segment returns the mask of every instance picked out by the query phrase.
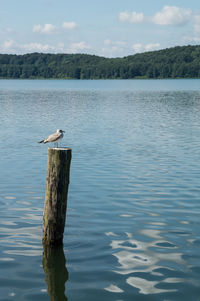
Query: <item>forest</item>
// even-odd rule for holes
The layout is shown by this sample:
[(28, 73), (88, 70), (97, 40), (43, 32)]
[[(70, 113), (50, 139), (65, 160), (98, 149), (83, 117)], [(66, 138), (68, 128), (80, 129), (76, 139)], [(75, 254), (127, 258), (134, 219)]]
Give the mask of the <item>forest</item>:
[(140, 53), (120, 58), (107, 58), (94, 55), (84, 54), (56, 54), (34, 53), (21, 55), (9, 54), (0, 54), (0, 78), (27, 79), (112, 79), (137, 79), (142, 78), (146, 79), (151, 78), (156, 78), (160, 79), (165, 78), (200, 78), (200, 46), (192, 46), (181, 46), (155, 51)]

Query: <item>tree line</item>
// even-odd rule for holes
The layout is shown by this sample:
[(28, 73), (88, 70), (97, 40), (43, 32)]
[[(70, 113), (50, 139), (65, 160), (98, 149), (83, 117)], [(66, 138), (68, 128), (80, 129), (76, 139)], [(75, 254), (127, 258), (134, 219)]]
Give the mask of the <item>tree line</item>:
[(55, 54), (33, 53), (21, 55), (0, 54), (0, 78), (29, 79), (44, 78), (49, 79), (53, 78), (58, 79), (123, 79), (146, 78), (200, 78), (200, 46), (192, 46), (179, 46), (162, 50), (142, 53), (128, 56), (121, 58), (107, 58), (94, 55), (84, 54)]

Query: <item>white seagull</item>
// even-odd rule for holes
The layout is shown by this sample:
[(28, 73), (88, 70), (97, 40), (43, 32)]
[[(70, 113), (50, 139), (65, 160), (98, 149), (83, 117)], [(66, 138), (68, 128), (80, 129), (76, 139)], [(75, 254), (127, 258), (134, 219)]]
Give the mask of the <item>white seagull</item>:
[(38, 142), (38, 143), (42, 143), (46, 144), (47, 143), (54, 142), (54, 146), (57, 146), (58, 148), (58, 141), (62, 139), (63, 138), (63, 134), (65, 131), (58, 129), (57, 129), (56, 133), (54, 133), (50, 135), (45, 139)]

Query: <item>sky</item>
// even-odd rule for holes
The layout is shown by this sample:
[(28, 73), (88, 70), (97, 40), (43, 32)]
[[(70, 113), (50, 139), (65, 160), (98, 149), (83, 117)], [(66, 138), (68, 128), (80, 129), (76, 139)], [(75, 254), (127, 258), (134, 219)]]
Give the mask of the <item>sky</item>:
[(170, 47), (188, 45), (200, 45), (200, 7), (199, 0), (136, 0), (35, 0), (0, 0), (0, 53), (17, 54), (22, 54), (35, 52), (50, 53), (84, 53), (93, 54), (106, 57), (122, 57), (138, 53), (168, 48)]

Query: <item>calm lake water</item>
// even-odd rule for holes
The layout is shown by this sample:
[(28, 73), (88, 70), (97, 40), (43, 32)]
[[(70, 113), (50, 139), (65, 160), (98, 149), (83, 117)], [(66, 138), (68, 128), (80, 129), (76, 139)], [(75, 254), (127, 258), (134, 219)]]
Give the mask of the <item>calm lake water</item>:
[[(116, 80), (98, 81), (0, 80), (0, 128), (1, 132), (0, 157), (0, 300), (6, 301), (43, 300), (71, 301), (104, 301), (161, 300), (165, 301), (180, 300), (200, 300), (200, 107), (200, 80)], [(64, 247), (55, 251), (43, 250), (42, 241), (42, 225), (48, 145), (43, 145), (36, 143), (56, 130), (58, 127), (66, 131), (61, 146), (72, 147), (71, 179), (69, 189), (67, 218), (64, 239)]]

